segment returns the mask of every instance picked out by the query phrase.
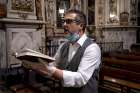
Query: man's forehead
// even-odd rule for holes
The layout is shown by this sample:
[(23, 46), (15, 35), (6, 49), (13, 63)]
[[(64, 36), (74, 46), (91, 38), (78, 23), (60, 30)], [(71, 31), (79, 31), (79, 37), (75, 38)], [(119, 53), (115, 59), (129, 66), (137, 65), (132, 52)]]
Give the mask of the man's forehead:
[(74, 13), (70, 13), (68, 14), (67, 15), (66, 13), (65, 18), (73, 18), (73, 20), (76, 16), (76, 14)]

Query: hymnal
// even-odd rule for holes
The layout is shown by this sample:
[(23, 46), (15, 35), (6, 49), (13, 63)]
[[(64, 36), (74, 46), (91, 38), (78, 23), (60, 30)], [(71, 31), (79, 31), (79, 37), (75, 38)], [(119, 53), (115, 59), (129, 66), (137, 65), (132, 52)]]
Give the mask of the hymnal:
[(55, 58), (49, 56), (36, 51), (30, 49), (27, 49), (23, 50), (15, 54), (18, 59), (23, 60), (27, 60), (33, 62), (38, 62), (38, 58), (40, 58), (46, 61), (47, 62), (51, 62), (55, 61)]

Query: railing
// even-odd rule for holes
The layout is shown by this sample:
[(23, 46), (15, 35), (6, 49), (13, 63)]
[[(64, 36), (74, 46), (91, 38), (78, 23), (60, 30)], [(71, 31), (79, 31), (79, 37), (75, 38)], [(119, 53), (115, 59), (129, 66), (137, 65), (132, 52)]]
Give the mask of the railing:
[(119, 51), (123, 50), (123, 42), (101, 42), (99, 43), (98, 43), (101, 49), (102, 53), (107, 52), (115, 51)]
[(47, 55), (52, 56), (54, 56), (56, 52), (58, 49), (59, 45), (65, 41), (65, 39), (56, 39), (52, 40), (47, 40), (46, 46), (47, 50)]
[[(98, 42), (99, 45), (101, 49), (102, 53), (107, 52), (115, 51), (119, 51), (123, 50), (123, 42), (99, 42), (101, 43)], [(54, 56), (60, 44), (61, 44), (59, 40), (49, 40), (47, 43), (47, 47), (46, 45), (47, 49), (47, 54), (51, 56)]]

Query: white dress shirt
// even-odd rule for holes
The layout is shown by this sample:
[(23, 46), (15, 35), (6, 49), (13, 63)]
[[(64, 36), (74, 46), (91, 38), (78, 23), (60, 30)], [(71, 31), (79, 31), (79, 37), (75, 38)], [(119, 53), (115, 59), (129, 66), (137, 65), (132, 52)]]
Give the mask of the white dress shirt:
[[(80, 63), (78, 68), (77, 72), (67, 71), (68, 70), (63, 70), (63, 86), (66, 87), (80, 87), (86, 84), (91, 77), (95, 69), (98, 68), (101, 61), (101, 52), (99, 46), (95, 43), (94, 43), (90, 45), (86, 48)], [(78, 45), (82, 46), (84, 42), (87, 38), (86, 34), (84, 34), (77, 42), (78, 44), (74, 45), (70, 45), (69, 50), (68, 60), (70, 61), (76, 52), (79, 46), (77, 45), (80, 44)], [(56, 60), (59, 60), (59, 57), (60, 49), (63, 45), (58, 49), (58, 51), (55, 56)], [(57, 65), (57, 62), (56, 63)]]

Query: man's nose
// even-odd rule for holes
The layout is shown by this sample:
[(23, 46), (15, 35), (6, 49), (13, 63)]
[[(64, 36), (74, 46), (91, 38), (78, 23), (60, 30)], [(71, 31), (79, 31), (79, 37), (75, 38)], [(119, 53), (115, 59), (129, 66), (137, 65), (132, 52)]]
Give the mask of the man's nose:
[(66, 22), (63, 22), (63, 26), (66, 26)]
[(67, 28), (67, 25), (65, 21), (62, 25), (64, 27), (62, 28)]

